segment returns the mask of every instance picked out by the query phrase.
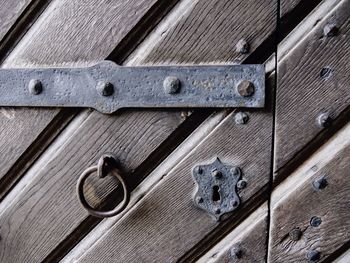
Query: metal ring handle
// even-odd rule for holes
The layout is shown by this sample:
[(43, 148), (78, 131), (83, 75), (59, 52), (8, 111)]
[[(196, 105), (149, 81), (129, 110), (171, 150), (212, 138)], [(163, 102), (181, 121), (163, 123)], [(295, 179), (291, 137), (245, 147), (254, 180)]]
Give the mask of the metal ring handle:
[(128, 204), (130, 199), (130, 194), (129, 192), (125, 181), (119, 173), (118, 169), (114, 168), (113, 167), (110, 171), (120, 182), (123, 188), (124, 196), (122, 201), (117, 207), (112, 210), (108, 211), (100, 211), (90, 206), (90, 205), (86, 200), (83, 191), (83, 187), (85, 182), (89, 175), (93, 173), (98, 171), (98, 165), (87, 168), (83, 173), (82, 173), (78, 180), (77, 185), (77, 190), (78, 198), (83, 207), (88, 211), (88, 213), (94, 216), (103, 218), (107, 217), (111, 217), (116, 215), (120, 213)]

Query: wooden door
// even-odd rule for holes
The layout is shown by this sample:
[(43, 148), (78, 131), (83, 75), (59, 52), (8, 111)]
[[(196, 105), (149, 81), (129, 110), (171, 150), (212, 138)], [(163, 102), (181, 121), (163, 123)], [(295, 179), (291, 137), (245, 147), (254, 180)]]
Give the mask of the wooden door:
[[(350, 52), (350, 0), (279, 0), (172, 0), (168, 1), (152, 0), (75, 0), (26, 0), (20, 1), (0, 0), (0, 59), (2, 68), (27, 67), (70, 67), (91, 66), (106, 58), (121, 65), (264, 64), (266, 69), (266, 106), (262, 109), (135, 109), (123, 109), (110, 116), (87, 109), (0, 108), (0, 262), (263, 262), (350, 262), (350, 201), (349, 194), (350, 128), (349, 124), (350, 84), (349, 68)], [(89, 215), (78, 202), (76, 187), (79, 176), (87, 167), (96, 164), (101, 155), (111, 151), (119, 158), (123, 174), (132, 193), (128, 206), (118, 216), (102, 219)], [(228, 164), (240, 166), (246, 186), (237, 189), (241, 202), (239, 208), (218, 221), (195, 205), (193, 198), (196, 186), (191, 171), (196, 165), (213, 162), (217, 158)], [(119, 182), (111, 176), (101, 179), (92, 175), (86, 181), (84, 192), (90, 204), (101, 209), (111, 209), (121, 201), (123, 195)], [(237, 121), (237, 115), (243, 112), (249, 117), (244, 123)], [(243, 40), (247, 43), (246, 50), (239, 48)]]

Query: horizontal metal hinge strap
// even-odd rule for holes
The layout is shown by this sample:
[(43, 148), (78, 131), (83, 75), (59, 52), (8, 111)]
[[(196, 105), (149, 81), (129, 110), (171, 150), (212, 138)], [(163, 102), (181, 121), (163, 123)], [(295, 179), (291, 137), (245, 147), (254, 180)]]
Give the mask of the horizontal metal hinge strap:
[(161, 66), (129, 67), (119, 66), (112, 62), (104, 61), (94, 66), (83, 68), (4, 69), (0, 69), (0, 106), (64, 107), (89, 107), (104, 113), (111, 113), (121, 108), (176, 108), (181, 107), (185, 108), (210, 107), (251, 107), (258, 108), (264, 106), (265, 94), (265, 70), (263, 65), (221, 65), (199, 66)]

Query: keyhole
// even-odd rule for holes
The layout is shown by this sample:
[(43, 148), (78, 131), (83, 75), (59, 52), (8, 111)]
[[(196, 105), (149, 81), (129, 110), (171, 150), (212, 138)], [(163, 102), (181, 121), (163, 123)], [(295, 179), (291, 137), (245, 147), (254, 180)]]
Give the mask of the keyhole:
[(212, 200), (215, 202), (220, 201), (221, 197), (220, 198), (220, 193), (219, 191), (220, 189), (218, 185), (214, 185), (213, 187), (213, 191)]

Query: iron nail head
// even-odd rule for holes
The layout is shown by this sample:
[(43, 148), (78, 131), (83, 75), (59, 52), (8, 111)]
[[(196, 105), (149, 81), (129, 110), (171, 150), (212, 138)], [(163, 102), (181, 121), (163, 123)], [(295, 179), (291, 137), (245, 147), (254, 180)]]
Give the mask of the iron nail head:
[(169, 77), (166, 77), (163, 83), (163, 87), (165, 92), (168, 94), (175, 94), (179, 92), (180, 90), (180, 81), (177, 77), (171, 76), (167, 76)]
[(319, 252), (315, 250), (310, 250), (312, 251), (308, 251), (306, 256), (308, 261), (311, 262), (317, 262), (320, 258), (320, 252)]
[(112, 83), (108, 82), (100, 81), (99, 83), (98, 81), (96, 88), (100, 95), (105, 96), (109, 96), (113, 95), (114, 91), (114, 87)]
[(43, 89), (42, 84), (42, 82), (40, 80), (36, 79), (31, 79), (29, 82), (28, 86), (29, 92), (33, 95), (37, 95), (41, 93)]
[(298, 228), (296, 228), (292, 229), (289, 233), (289, 236), (291, 240), (296, 241), (300, 240), (300, 239), (302, 235), (302, 231)]
[(235, 116), (235, 123), (238, 124), (246, 124), (248, 122), (249, 118), (248, 114), (244, 112), (238, 112)]
[(255, 87), (253, 83), (252, 82), (247, 80), (242, 80), (237, 86), (237, 90), (240, 96), (241, 95), (243, 97), (249, 97), (253, 95), (255, 91)]
[(325, 128), (329, 127), (330, 126), (332, 122), (332, 118), (330, 117), (329, 113), (321, 113), (317, 118), (317, 123), (320, 127)]
[(236, 50), (238, 53), (245, 54), (249, 53), (250, 47), (249, 43), (244, 39), (240, 39), (237, 43), (236, 46)]

